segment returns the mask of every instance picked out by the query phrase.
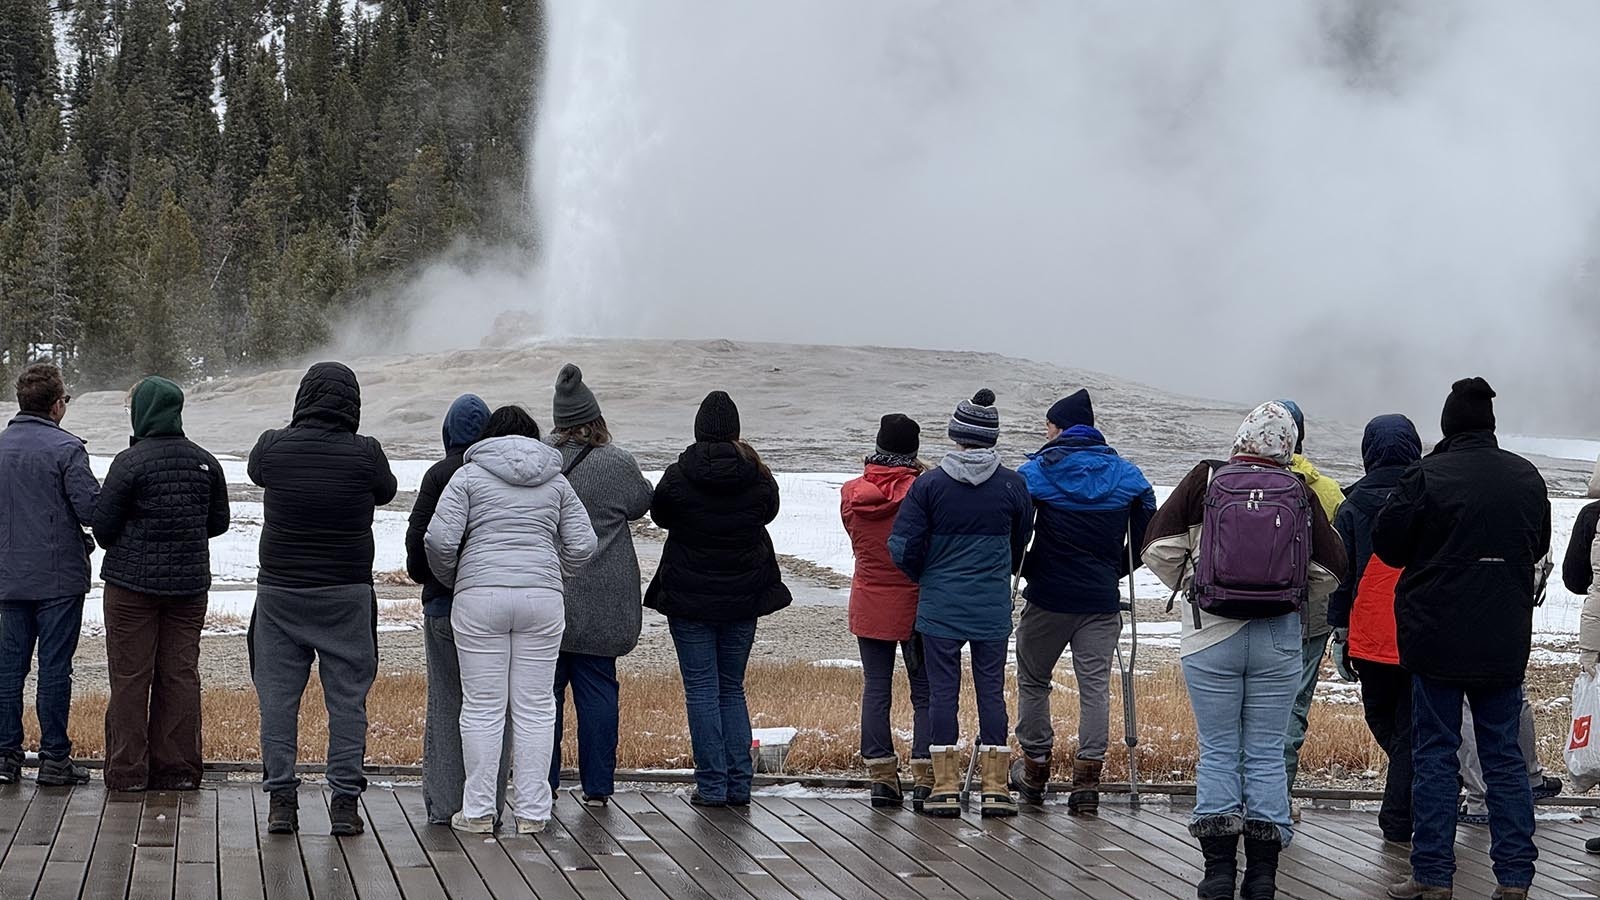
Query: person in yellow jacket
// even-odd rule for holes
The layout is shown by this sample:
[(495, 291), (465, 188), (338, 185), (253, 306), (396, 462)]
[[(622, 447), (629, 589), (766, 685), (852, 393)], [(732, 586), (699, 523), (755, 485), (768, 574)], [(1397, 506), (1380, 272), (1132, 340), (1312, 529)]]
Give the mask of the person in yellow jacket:
[[(1302, 675), (1285, 738), (1284, 756), (1289, 788), (1293, 789), (1299, 766), (1300, 751), (1305, 741), (1309, 712), (1332, 629), (1328, 622), (1327, 597), (1309, 601), (1302, 619)], [(1290, 400), (1280, 400), (1289, 409), (1297, 427), (1297, 441), (1290, 468), (1304, 480), (1319, 500), (1323, 512), (1331, 523), (1344, 500), (1343, 492), (1334, 479), (1324, 476), (1304, 454), (1305, 418), (1298, 404)], [(1298, 822), (1298, 805), (1291, 804), (1293, 818)]]

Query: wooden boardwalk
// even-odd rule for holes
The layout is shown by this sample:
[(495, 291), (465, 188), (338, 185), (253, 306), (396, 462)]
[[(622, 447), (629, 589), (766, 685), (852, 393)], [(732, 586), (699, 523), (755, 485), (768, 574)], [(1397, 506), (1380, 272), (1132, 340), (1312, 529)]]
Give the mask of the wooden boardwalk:
[[(252, 784), (221, 784), (190, 794), (108, 795), (97, 783), (78, 789), (38, 789), (30, 782), (0, 789), (0, 898), (152, 898), (444, 900), (459, 898), (620, 898), (744, 900), (834, 898), (1109, 898), (1113, 900), (1188, 900), (1200, 873), (1200, 855), (1184, 828), (1186, 813), (1161, 806), (1104, 805), (1099, 818), (1070, 818), (1061, 806), (1031, 811), (1011, 821), (932, 820), (903, 811), (878, 811), (854, 799), (759, 798), (748, 810), (700, 810), (673, 793), (626, 793), (607, 809), (588, 809), (564, 793), (549, 832), (537, 837), (469, 837), (426, 822), (419, 788), (372, 789), (365, 797), (366, 836), (331, 839), (325, 793), (309, 786), (303, 791), (299, 837), (265, 834), (266, 799)], [(1321, 900), (1375, 897), (1407, 871), (1405, 851), (1384, 845), (1371, 814), (1311, 809), (1282, 865), (1279, 897)], [(1585, 855), (1581, 843), (1597, 830), (1583, 825), (1541, 821), (1537, 897), (1595, 897), (1600, 891), (1600, 858)], [(1462, 828), (1457, 897), (1487, 897), (1492, 890), (1485, 828)]]

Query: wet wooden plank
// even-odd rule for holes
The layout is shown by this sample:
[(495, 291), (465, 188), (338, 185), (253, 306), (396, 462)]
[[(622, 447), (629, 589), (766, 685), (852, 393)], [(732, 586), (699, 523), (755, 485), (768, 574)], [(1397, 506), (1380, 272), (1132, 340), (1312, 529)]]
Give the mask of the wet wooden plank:
[(218, 857), (218, 799), (215, 791), (204, 790), (184, 793), (179, 796), (178, 834), (177, 838), (178, 864), (197, 863), (215, 865)]
[[(262, 889), (266, 900), (310, 900), (310, 890), (302, 860), (298, 835), (275, 835), (268, 833), (267, 819), (271, 798), (257, 786), (251, 793), (254, 806), (260, 851)], [(300, 816), (300, 826), (305, 827), (304, 809)]]
[(0, 898), (32, 896), (41, 878), (71, 795), (71, 788), (40, 788), (34, 795), (14, 832), (11, 845), (0, 868)]
[(56, 834), (36, 893), (38, 897), (77, 897), (83, 889), (90, 857), (99, 833), (101, 817), (105, 801), (105, 792), (96, 783), (74, 789)]
[(449, 826), (429, 824), (420, 790), (396, 790), (393, 796), (404, 812), (420, 845), (428, 857), (448, 897), (452, 900), (494, 900), (487, 887), (454, 832)]
[(0, 786), (0, 865), (3, 865), (5, 857), (12, 844), (17, 830), (31, 804), (37, 789), (36, 785), (33, 781), (25, 779), (19, 782), (9, 785)]
[(921, 865), (894, 867), (891, 862), (864, 849), (785, 799), (762, 799), (761, 807), (808, 840), (829, 859), (844, 867), (855, 879), (868, 886), (875, 895), (903, 900), (920, 897), (960, 897), (959, 893)]
[[(383, 846), (376, 832), (376, 825), (364, 814), (365, 834), (333, 838), (342, 852), (349, 875), (361, 900), (404, 900), (404, 895), (391, 864), (385, 855)], [(331, 796), (323, 794), (330, 804), (329, 811), (331, 816)]]
[(135, 851), (144, 799), (139, 795), (108, 794), (103, 811), (98, 836), (89, 862), (83, 896), (84, 900), (125, 900), (134, 863)]
[[(875, 812), (867, 803), (858, 800), (830, 801), (829, 806), (871, 831), (887, 838), (910, 857), (921, 859), (940, 859), (966, 870), (968, 876), (952, 870), (947, 882), (956, 876), (969, 884), (979, 884), (983, 893), (996, 891), (1008, 900), (1048, 900), (1047, 894), (1013, 872), (998, 865), (935, 824), (931, 818), (904, 811), (897, 816)], [(968, 896), (977, 896), (973, 888), (967, 887)], [(1002, 827), (998, 821), (990, 820), (997, 830)], [(988, 822), (978, 827), (988, 827)]]
[(319, 786), (303, 786), (299, 793), (299, 843), (305, 874), (313, 900), (356, 900), (357, 894), (343, 851), (338, 842), (330, 833), (331, 826), (325, 790)]
[[(859, 849), (882, 866), (899, 877), (921, 895), (932, 897), (960, 897), (973, 896), (963, 885), (970, 886), (970, 878), (960, 866), (945, 860), (917, 859), (903, 852), (892, 842), (859, 825), (821, 800), (811, 799), (797, 799), (784, 802), (830, 829), (847, 843)], [(994, 892), (981, 885), (975, 887), (979, 896), (993, 896)]]
[[(739, 876), (732, 875), (690, 840), (638, 793), (614, 795), (610, 808), (626, 814), (638, 828), (648, 835), (657, 847), (674, 861), (674, 867), (686, 874), (710, 895), (723, 900), (764, 898), (773, 896), (775, 886), (764, 870)], [(759, 885), (754, 894), (746, 887), (753, 882)]]
[(838, 896), (753, 827), (750, 822), (748, 808), (697, 809), (680, 796), (655, 793), (649, 797), (654, 807), (671, 821), (693, 841), (711, 850), (713, 856), (730, 872), (747, 867), (757, 867), (767, 872), (784, 890), (801, 900), (838, 900)]
[(218, 807), (218, 877), (221, 895), (229, 900), (261, 900), (264, 896), (264, 880), (254, 801), (255, 785), (220, 785), (216, 791)]
[[(612, 846), (627, 856), (617, 857), (614, 852), (606, 869), (612, 873), (613, 883), (619, 886), (628, 885), (638, 890), (640, 897), (654, 897), (644, 886), (644, 882), (651, 882), (668, 897), (702, 900), (711, 896), (671, 857), (664, 851), (623, 811), (613, 803), (604, 808), (582, 810), (599, 829), (599, 834), (590, 835), (596, 846)], [(587, 833), (583, 821), (568, 813), (571, 806), (558, 806), (558, 813), (572, 834)]]

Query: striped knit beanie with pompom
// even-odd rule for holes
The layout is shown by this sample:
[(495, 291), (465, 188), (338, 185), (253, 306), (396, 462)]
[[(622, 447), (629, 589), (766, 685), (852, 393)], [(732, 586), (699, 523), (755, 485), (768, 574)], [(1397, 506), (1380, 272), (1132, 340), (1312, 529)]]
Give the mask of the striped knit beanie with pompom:
[(959, 403), (949, 422), (948, 433), (951, 440), (960, 446), (990, 448), (995, 447), (999, 437), (999, 415), (994, 406), (995, 396), (993, 391), (986, 388), (978, 390), (971, 400)]

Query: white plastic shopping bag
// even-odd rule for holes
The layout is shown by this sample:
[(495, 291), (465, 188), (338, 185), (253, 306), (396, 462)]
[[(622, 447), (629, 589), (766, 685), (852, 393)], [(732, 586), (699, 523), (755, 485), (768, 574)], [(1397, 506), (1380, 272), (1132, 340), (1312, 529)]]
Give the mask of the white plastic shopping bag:
[(1577, 677), (1572, 688), (1572, 723), (1564, 756), (1566, 766), (1578, 791), (1586, 791), (1600, 782), (1600, 735), (1593, 734), (1593, 726), (1600, 717), (1600, 682), (1593, 667), (1583, 669)]

